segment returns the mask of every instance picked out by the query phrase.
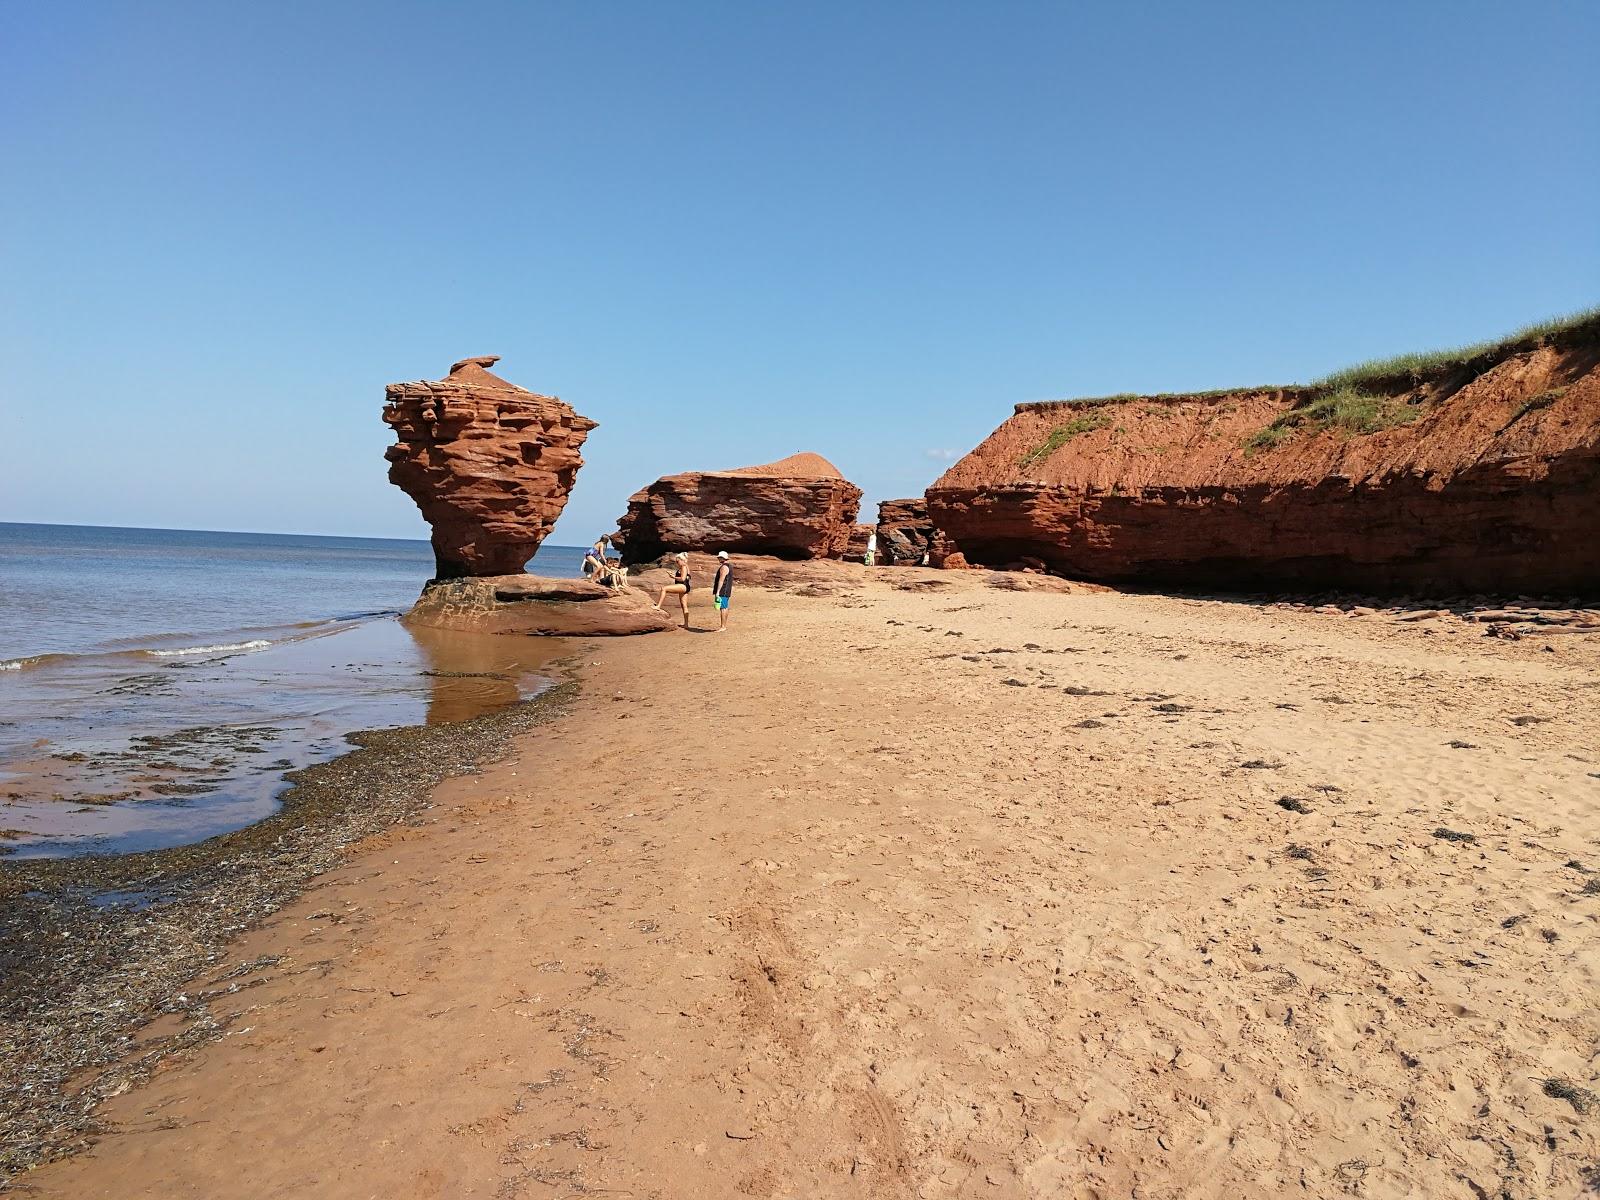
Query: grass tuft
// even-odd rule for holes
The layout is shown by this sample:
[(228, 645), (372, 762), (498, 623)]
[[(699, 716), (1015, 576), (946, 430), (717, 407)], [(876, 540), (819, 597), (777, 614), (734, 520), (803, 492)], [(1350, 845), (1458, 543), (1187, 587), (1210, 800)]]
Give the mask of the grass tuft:
[(1247, 438), (1243, 444), (1247, 450), (1272, 449), (1302, 432), (1319, 432), (1326, 429), (1341, 429), (1349, 436), (1367, 434), (1414, 422), (1422, 413), (1422, 408), (1397, 398), (1371, 394), (1346, 386), (1321, 395), (1282, 414), (1266, 427)]
[(1099, 411), (1100, 403), (1091, 407), (1095, 410), (1073, 418), (1065, 424), (1056, 427), (1041, 445), (1030, 451), (1019, 460), (1019, 465), (1025, 469), (1047, 459), (1070, 440), (1082, 434), (1106, 427), (1111, 423), (1110, 413)]
[(1566, 385), (1549, 389), (1532, 397), (1523, 403), (1503, 428), (1508, 429), (1533, 412), (1548, 408), (1558, 401), (1568, 390)]

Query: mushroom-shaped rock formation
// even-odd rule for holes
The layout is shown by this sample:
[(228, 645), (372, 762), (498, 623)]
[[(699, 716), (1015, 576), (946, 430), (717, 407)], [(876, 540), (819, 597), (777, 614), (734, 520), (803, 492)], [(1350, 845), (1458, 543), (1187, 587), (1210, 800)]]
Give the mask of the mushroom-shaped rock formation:
[(631, 497), (627, 513), (620, 519), (618, 537), (625, 563), (644, 563), (678, 550), (756, 554), (792, 560), (842, 557), (848, 546), (862, 493), (827, 460), (813, 453), (800, 453), (770, 464), (715, 472), (690, 472), (665, 476)]
[(579, 449), (596, 424), (556, 398), (529, 392), (488, 371), (498, 356), (483, 356), (455, 362), (445, 380), (390, 384), (382, 419), (393, 428), (398, 442), (386, 450), (390, 480), (413, 499), (430, 525), (438, 579), (520, 573), (559, 517), (582, 462)]

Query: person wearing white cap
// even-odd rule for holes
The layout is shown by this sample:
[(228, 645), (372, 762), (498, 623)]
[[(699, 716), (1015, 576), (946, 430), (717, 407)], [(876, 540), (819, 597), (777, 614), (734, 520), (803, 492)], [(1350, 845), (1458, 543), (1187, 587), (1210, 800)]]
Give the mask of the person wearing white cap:
[(733, 583), (733, 572), (728, 553), (724, 551), (718, 551), (718, 564), (712, 586), (713, 601), (718, 613), (718, 632), (726, 630)]

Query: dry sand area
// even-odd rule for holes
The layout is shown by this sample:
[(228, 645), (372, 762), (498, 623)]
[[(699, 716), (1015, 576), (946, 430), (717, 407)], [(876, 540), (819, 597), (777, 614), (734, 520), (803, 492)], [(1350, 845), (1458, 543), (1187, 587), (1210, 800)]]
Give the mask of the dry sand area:
[(1600, 1185), (1597, 976), (1600, 844), (1600, 638), (1486, 639), (1480, 627), (1157, 596), (999, 592), (968, 572), (921, 591), (892, 587), (927, 574), (884, 572), (827, 596), (741, 590), (732, 631), (584, 643), (581, 698), (569, 715), (522, 738), (503, 762), (442, 787), (423, 824), (372, 840), (305, 898), (237, 945), (227, 967), (275, 954), (216, 1004), (231, 1032), (103, 1108), (110, 1131), (93, 1150), (21, 1181), (46, 1197), (1210, 1197), (1576, 1197)]

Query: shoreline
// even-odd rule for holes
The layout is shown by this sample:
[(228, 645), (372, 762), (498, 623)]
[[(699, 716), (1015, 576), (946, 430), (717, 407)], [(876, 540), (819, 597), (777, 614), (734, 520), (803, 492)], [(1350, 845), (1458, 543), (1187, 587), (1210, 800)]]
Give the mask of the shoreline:
[[(550, 662), (551, 685), (536, 695), (464, 721), (349, 732), (347, 752), (282, 775), (289, 784), (275, 812), (240, 829), (186, 845), (122, 854), (0, 860), (0, 1126), (0, 1191), (21, 1173), (84, 1148), (100, 1129), (93, 1113), (99, 1102), (149, 1078), (169, 1056), (224, 1036), (227, 1025), (208, 1011), (215, 994), (184, 992), (244, 934), (305, 893), (320, 875), (339, 865), (364, 838), (417, 820), (442, 780), (473, 773), (509, 752), (517, 734), (562, 715), (578, 691), (572, 652)], [(186, 1027), (170, 1035), (146, 1040), (141, 1031), (161, 1014), (178, 1016)], [(240, 971), (233, 989), (250, 986), (249, 971)]]
[(1586, 638), (1498, 640), (1471, 623), (1156, 595), (998, 590), (975, 571), (923, 582), (893, 574), (740, 591), (730, 632), (714, 639), (666, 634), (585, 648), (582, 687), (562, 715), (512, 735), (494, 763), (436, 786), (421, 821), (358, 845), (307, 893), (244, 935), (200, 979), (212, 1018), (227, 1029), (98, 1111), (99, 1145), (27, 1176), (40, 1196), (528, 1196), (610, 1190), (635, 1195), (1041, 1196), (1150, 1194), (1261, 1200), (1291, 1191), (1453, 1198), (1467, 1179), (1490, 1195), (1575, 1195), (1600, 1148), (1587, 1104), (1600, 947), (1589, 872), (1600, 851), (1593, 804), (1600, 795), (1600, 646)]

